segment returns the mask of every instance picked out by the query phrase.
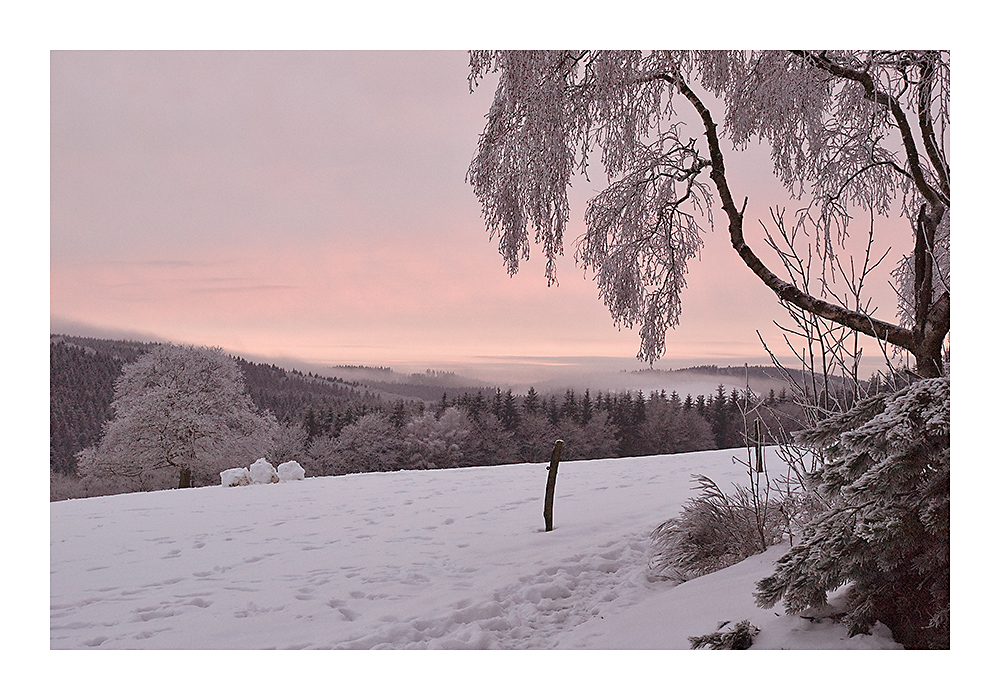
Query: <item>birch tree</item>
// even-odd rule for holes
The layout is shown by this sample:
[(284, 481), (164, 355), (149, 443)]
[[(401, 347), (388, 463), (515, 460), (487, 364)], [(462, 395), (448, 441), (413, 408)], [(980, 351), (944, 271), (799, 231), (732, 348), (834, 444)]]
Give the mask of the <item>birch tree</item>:
[[(474, 90), (488, 74), (499, 73), (495, 98), (467, 178), (482, 206), (485, 223), (512, 275), (529, 254), (532, 241), (543, 249), (549, 283), (556, 282), (556, 260), (562, 254), (569, 213), (568, 187), (574, 174), (587, 174), (596, 157), (611, 183), (588, 202), (585, 231), (576, 253), (578, 262), (593, 273), (601, 297), (618, 325), (640, 328), (639, 358), (651, 362), (665, 352), (665, 332), (679, 323), (688, 264), (701, 248), (705, 231), (721, 208), (732, 247), (741, 260), (782, 302), (912, 354), (918, 375), (936, 378), (946, 371), (943, 352), (950, 327), (950, 169), (948, 158), (950, 59), (945, 51), (593, 51), (472, 51), (469, 84)], [(906, 216), (913, 230), (913, 247), (899, 265), (900, 319), (886, 319), (839, 303), (834, 295), (810, 292), (766, 266), (746, 236), (744, 217), (748, 201), (737, 178), (726, 170), (726, 149), (741, 149), (755, 139), (770, 144), (775, 176), (793, 197), (804, 200), (794, 226), (811, 234), (827, 275), (836, 276), (838, 247), (848, 235), (853, 211)]]
[[(790, 611), (825, 602), (830, 591), (849, 582), (853, 588), (846, 604), (851, 633), (862, 632), (881, 619), (907, 647), (949, 646), (950, 380), (945, 350), (950, 328), (950, 59), (947, 51), (614, 51), (472, 52), (470, 86), (474, 88), (488, 73), (499, 72), (496, 96), (468, 176), (511, 275), (534, 243), (542, 245), (549, 282), (554, 282), (569, 214), (567, 190), (574, 175), (585, 174), (597, 158), (610, 184), (589, 201), (576, 259), (593, 273), (601, 297), (618, 324), (641, 329), (639, 357), (650, 362), (664, 354), (666, 330), (678, 324), (687, 268), (721, 208), (733, 251), (797, 320), (819, 319), (912, 355), (920, 380), (890, 396), (874, 396), (820, 422), (798, 438), (820, 455), (820, 466), (802, 477), (807, 488), (820, 488), (829, 507), (803, 528), (803, 541), (778, 560), (776, 574), (758, 584), (758, 603), (770, 606), (783, 599)], [(858, 211), (867, 223), (893, 215), (905, 216), (913, 230), (912, 246), (893, 272), (899, 301), (896, 318), (877, 317), (861, 299), (849, 266), (840, 257)], [(749, 186), (727, 170), (727, 155), (753, 141), (769, 144), (774, 176), (801, 205), (790, 232), (777, 216), (778, 234), (752, 241), (744, 228)], [(805, 233), (820, 264), (819, 290), (810, 290), (811, 269), (794, 247), (795, 235)], [(762, 248), (777, 254), (782, 268), (775, 273), (759, 255)], [(849, 296), (833, 292), (837, 277), (853, 291)], [(872, 223), (865, 232), (870, 250), (877, 233)]]

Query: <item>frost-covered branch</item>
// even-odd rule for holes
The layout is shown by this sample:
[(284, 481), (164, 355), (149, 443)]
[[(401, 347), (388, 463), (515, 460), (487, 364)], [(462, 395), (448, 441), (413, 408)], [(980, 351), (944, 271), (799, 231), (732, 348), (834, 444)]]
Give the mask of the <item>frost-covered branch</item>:
[[(500, 72), (496, 96), (467, 177), (482, 205), (487, 229), (496, 239), (510, 275), (528, 255), (531, 238), (544, 249), (548, 282), (555, 283), (555, 260), (561, 253), (569, 212), (567, 192), (574, 175), (587, 175), (589, 155), (597, 152), (611, 184), (587, 204), (587, 232), (579, 241), (577, 260), (594, 273), (602, 299), (619, 325), (640, 324), (640, 357), (651, 362), (665, 351), (665, 330), (678, 324), (687, 263), (701, 248), (702, 218), (711, 225), (712, 201), (706, 171), (728, 220), (731, 244), (747, 266), (785, 304), (914, 353), (921, 376), (941, 374), (941, 341), (948, 334), (950, 301), (936, 280), (910, 327), (873, 317), (866, 309), (845, 307), (825, 286), (817, 296), (770, 270), (745, 240), (743, 221), (747, 199), (739, 206), (726, 170), (723, 137), (739, 150), (753, 139), (768, 141), (775, 173), (793, 197), (809, 197), (796, 226), (815, 230), (824, 273), (837, 271), (838, 247), (844, 243), (854, 207), (886, 216), (898, 205), (924, 239), (938, 241), (949, 207), (949, 175), (945, 144), (948, 125), (947, 55), (937, 52), (677, 51), (529, 51), (525, 52), (472, 52), (469, 86), (475, 87), (490, 72)], [(705, 139), (683, 138), (679, 109), (687, 104), (695, 110)], [(701, 91), (724, 100), (726, 116), (720, 129)], [(917, 111), (917, 137), (908, 120), (907, 110)], [(893, 145), (897, 136), (902, 142), (902, 155)], [(920, 264), (935, 278), (935, 266)]]

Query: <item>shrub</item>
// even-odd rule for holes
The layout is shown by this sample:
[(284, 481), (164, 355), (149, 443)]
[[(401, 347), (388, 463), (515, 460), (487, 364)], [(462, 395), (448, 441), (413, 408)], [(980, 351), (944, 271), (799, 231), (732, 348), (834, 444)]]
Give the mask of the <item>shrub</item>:
[(651, 565), (656, 574), (671, 580), (685, 581), (729, 566), (760, 552), (781, 541), (783, 533), (783, 521), (778, 504), (766, 502), (755, 496), (750, 488), (737, 486), (733, 497), (724, 493), (714, 481), (703, 475), (695, 475), (694, 480), (700, 493), (686, 503), (680, 515), (661, 524), (651, 535), (654, 556)]

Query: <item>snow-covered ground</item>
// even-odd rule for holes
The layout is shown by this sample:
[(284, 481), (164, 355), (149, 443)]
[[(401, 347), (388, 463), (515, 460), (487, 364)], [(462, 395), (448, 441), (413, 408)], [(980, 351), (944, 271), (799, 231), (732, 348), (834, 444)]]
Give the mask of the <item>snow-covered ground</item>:
[(732, 450), (653, 457), (564, 463), (559, 468), (552, 532), (544, 532), (541, 508), (547, 465), (531, 464), (432, 471), (411, 471), (316, 478), (283, 483), (156, 492), (51, 503), (50, 645), (60, 649), (688, 649), (688, 637), (713, 632), (720, 621), (748, 619), (761, 630), (752, 649), (898, 649), (885, 628), (872, 635), (849, 638), (844, 627), (827, 620), (815, 622), (753, 605), (754, 582), (767, 575), (780, 547), (720, 572), (676, 586), (649, 576), (648, 533), (663, 520), (676, 514), (691, 494), (690, 475), (701, 472), (726, 485), (747, 478)]

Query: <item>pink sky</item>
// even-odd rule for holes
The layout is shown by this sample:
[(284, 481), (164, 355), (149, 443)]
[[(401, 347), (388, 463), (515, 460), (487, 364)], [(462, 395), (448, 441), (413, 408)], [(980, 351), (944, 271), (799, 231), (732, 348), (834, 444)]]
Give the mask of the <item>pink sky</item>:
[[(53, 52), (51, 60), (51, 322), (53, 332), (93, 332), (218, 346), (250, 356), (296, 358), (315, 364), (366, 364), (418, 369), (506, 361), (551, 364), (596, 361), (636, 369), (637, 331), (615, 328), (592, 283), (573, 263), (572, 242), (581, 232), (583, 205), (595, 187), (581, 180), (574, 194), (574, 219), (557, 287), (547, 288), (538, 257), (511, 279), (484, 228), (476, 199), (464, 179), (491, 101), (495, 79), (469, 95), (464, 52)], [(784, 311), (729, 248), (724, 225), (707, 233), (703, 259), (692, 264), (680, 328), (668, 333), (662, 367), (766, 361), (756, 331), (781, 348), (773, 320), (784, 322)], [(751, 197), (747, 220), (767, 219), (767, 205), (788, 203), (771, 177), (765, 150), (732, 159), (727, 171), (737, 193)], [(888, 271), (901, 256), (909, 236), (905, 224), (895, 222)], [(876, 291), (881, 317), (894, 316), (892, 292), (883, 284)], [(747, 228), (748, 239), (759, 241), (760, 228)]]

